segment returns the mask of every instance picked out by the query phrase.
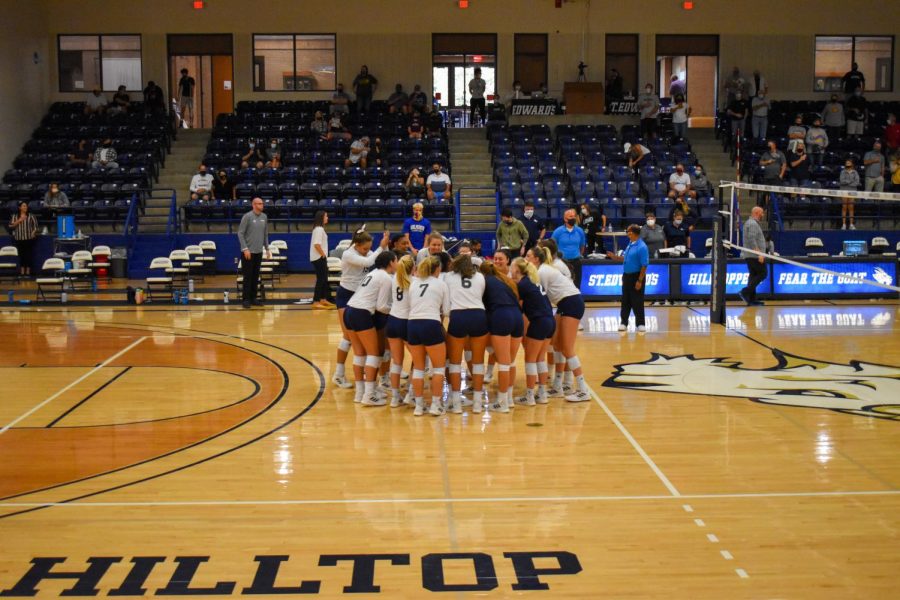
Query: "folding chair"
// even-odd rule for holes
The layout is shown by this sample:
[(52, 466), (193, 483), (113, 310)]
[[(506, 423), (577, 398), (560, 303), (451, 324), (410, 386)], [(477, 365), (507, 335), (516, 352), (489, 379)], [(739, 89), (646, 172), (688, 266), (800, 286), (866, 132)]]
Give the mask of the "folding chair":
[(179, 286), (186, 287), (190, 274), (190, 268), (188, 265), (190, 258), (189, 254), (184, 250), (172, 250), (168, 257), (172, 264), (171, 270), (169, 272), (172, 277), (172, 282), (173, 286)]
[(153, 290), (160, 289), (172, 298), (173, 292), (173, 279), (171, 273), (173, 267), (172, 262), (169, 258), (163, 257), (157, 257), (152, 260), (149, 269), (149, 274), (146, 280), (148, 299), (153, 301)]
[(196, 278), (200, 281), (204, 281), (205, 265), (203, 261), (203, 249), (198, 245), (190, 245), (185, 247), (184, 251), (188, 254), (188, 260), (185, 264), (189, 270), (189, 276)]
[(100, 271), (105, 271), (105, 278), (107, 281), (111, 281), (111, 270), (110, 259), (111, 251), (109, 246), (99, 245), (93, 248), (91, 252), (92, 260), (87, 266), (94, 271), (94, 277), (99, 279)]
[(47, 300), (47, 292), (54, 293), (61, 302), (66, 278), (63, 274), (65, 269), (65, 264), (62, 258), (49, 258), (44, 261), (41, 271), (41, 277), (36, 279), (37, 291), (36, 299)]
[(5, 246), (0, 249), (0, 281), (5, 280), (9, 280), (14, 282), (18, 280), (19, 266), (19, 257), (17, 248), (14, 246)]
[(216, 261), (216, 255), (217, 247), (215, 242), (211, 240), (204, 240), (199, 243), (199, 245), (203, 252), (203, 256), (200, 260), (204, 263), (204, 271), (206, 274), (213, 275), (217, 272)]
[(88, 266), (92, 262), (93, 258), (91, 253), (85, 250), (80, 250), (73, 253), (71, 258), (72, 262), (72, 266), (66, 273), (71, 289), (75, 290), (77, 284), (84, 284), (85, 289), (91, 289), (94, 278), (94, 270)]

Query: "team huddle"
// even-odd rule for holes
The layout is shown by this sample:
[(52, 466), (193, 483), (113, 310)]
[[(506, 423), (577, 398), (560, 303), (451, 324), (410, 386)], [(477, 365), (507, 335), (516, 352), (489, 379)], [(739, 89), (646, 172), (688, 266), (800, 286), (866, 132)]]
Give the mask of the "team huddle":
[[(374, 252), (372, 236), (361, 230), (341, 257), (342, 274), (336, 296), (337, 315), (344, 336), (337, 349), (337, 366), (332, 381), (342, 389), (354, 387), (346, 378), (345, 361), (352, 350), (355, 402), (370, 406), (390, 406), (414, 405), (414, 415), (462, 413), (462, 406), (471, 404), (474, 414), (487, 409), (505, 414), (517, 403), (523, 405), (547, 404), (550, 397), (563, 397), (573, 403), (591, 399), (574, 346), (585, 307), (584, 302), (552, 240), (546, 240), (518, 258), (501, 249), (489, 260), (474, 256), (467, 241), (459, 244), (455, 259), (444, 251), (442, 235), (430, 233), (427, 247), (414, 255), (388, 250), (389, 237), (386, 231)], [(524, 350), (525, 395), (513, 398), (518, 351)], [(405, 356), (408, 351), (412, 361), (407, 392), (401, 395)], [(496, 381), (496, 395), (492, 402), (486, 385)], [(445, 377), (451, 391), (444, 402)], [(470, 388), (462, 389), (464, 372)], [(549, 364), (556, 370), (551, 382)], [(471, 390), (471, 401), (462, 396)]]

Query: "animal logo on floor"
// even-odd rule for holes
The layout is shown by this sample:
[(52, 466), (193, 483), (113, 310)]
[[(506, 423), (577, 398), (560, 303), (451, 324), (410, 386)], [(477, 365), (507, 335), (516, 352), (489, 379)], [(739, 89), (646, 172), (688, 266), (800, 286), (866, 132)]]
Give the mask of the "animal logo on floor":
[(772, 353), (776, 361), (775, 366), (759, 369), (746, 368), (740, 362), (722, 358), (697, 358), (692, 355), (670, 356), (655, 353), (647, 361), (616, 366), (616, 373), (602, 385), (609, 387), (687, 394), (743, 398), (767, 404), (824, 409), (854, 415), (900, 421), (900, 367), (853, 361), (843, 364), (804, 358), (773, 349)]

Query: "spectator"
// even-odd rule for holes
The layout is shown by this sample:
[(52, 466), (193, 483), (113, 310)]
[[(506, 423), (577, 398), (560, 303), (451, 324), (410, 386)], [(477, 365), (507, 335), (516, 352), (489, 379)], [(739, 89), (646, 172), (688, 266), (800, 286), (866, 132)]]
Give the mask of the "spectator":
[[(763, 184), (773, 186), (779, 186), (783, 184), (784, 177), (787, 167), (785, 154), (778, 150), (774, 140), (768, 140), (768, 149), (760, 158), (759, 165), (763, 167)], [(769, 194), (760, 194), (765, 198), (765, 202), (768, 203)]]
[(896, 151), (890, 158), (891, 187), (891, 191), (895, 193), (900, 193), (900, 151)]
[(730, 106), (733, 101), (735, 100), (737, 93), (744, 94), (747, 90), (747, 85), (745, 80), (742, 76), (739, 68), (736, 65), (733, 69), (731, 77), (727, 79), (724, 86), (726, 93), (726, 107)]
[(432, 228), (428, 219), (424, 218), (423, 213), (424, 208), (422, 202), (415, 202), (412, 207), (412, 217), (406, 219), (403, 224), (402, 231), (409, 243), (409, 247), (414, 255), (417, 255), (419, 251), (425, 248), (426, 238), (432, 232)]
[(686, 138), (688, 124), (688, 120), (693, 112), (690, 106), (686, 101), (683, 94), (679, 94), (675, 96), (675, 103), (672, 109), (673, 133), (676, 138)]
[(524, 255), (524, 248), (529, 236), (527, 228), (518, 220), (514, 217), (511, 209), (507, 207), (502, 209), (500, 222), (496, 231), (497, 243), (498, 248), (507, 248), (516, 255)]
[(744, 133), (746, 130), (746, 119), (749, 113), (750, 106), (748, 101), (745, 99), (743, 91), (737, 91), (734, 95), (734, 99), (728, 105), (726, 111), (731, 123), (731, 134), (732, 138), (736, 138), (739, 134), (739, 132)]
[(844, 129), (846, 124), (844, 108), (843, 104), (838, 99), (837, 94), (832, 94), (830, 100), (825, 106), (823, 110), (822, 115), (829, 137), (833, 139), (840, 139), (843, 135)]
[[(839, 178), (839, 184), (840, 190), (847, 191), (855, 191), (859, 190), (860, 184), (859, 174), (855, 167), (854, 162), (850, 159), (845, 160), (845, 168), (841, 172)], [(842, 219), (842, 230), (846, 230), (848, 217), (849, 215), (849, 228), (855, 231), (854, 216), (854, 202), (853, 198), (849, 196), (842, 197), (842, 209), (841, 213)]]
[(637, 143), (633, 144), (625, 151), (628, 158), (628, 166), (636, 170), (641, 165), (644, 158), (650, 154), (650, 150), (641, 144)]
[(374, 166), (382, 166), (385, 159), (386, 155), (382, 141), (380, 137), (376, 137), (369, 151), (370, 156), (368, 162)]
[(803, 143), (798, 143), (793, 151), (788, 151), (787, 160), (790, 166), (790, 185), (796, 187), (808, 187), (811, 182), (810, 172), (811, 164), (810, 156), (805, 151), (805, 147)]
[(751, 122), (753, 139), (762, 141), (766, 138), (768, 123), (768, 113), (771, 107), (771, 103), (766, 97), (765, 92), (760, 92), (758, 95), (754, 96), (751, 105), (752, 115)]
[(532, 99), (533, 98), (539, 99), (548, 97), (548, 88), (545, 82), (541, 82), (537, 89), (533, 90), (530, 95)]
[(410, 171), (404, 185), (407, 191), (407, 196), (410, 198), (422, 199), (425, 195), (425, 179), (420, 173), (418, 168), (414, 167)]
[(672, 99), (680, 95), (682, 96), (686, 93), (685, 82), (680, 80), (677, 74), (673, 74), (670, 79), (669, 91), (669, 95)]
[(555, 229), (551, 237), (558, 248), (560, 254), (569, 266), (575, 286), (580, 289), (581, 279), (581, 260), (586, 244), (586, 237), (583, 229), (579, 228), (575, 210), (571, 209), (564, 212), (564, 223)]
[(761, 74), (760, 69), (754, 69), (752, 78), (750, 83), (751, 87), (749, 91), (751, 97), (764, 96), (768, 94), (768, 85), (766, 79)]
[(191, 195), (191, 200), (195, 201), (199, 199), (207, 203), (211, 197), (211, 191), (213, 187), (214, 179), (212, 175), (208, 173), (206, 165), (202, 164), (198, 168), (198, 173), (193, 176), (191, 181), (189, 190)]
[(326, 211), (320, 210), (315, 212), (309, 254), (310, 261), (314, 268), (316, 276), (312, 308), (333, 310), (337, 307), (332, 301), (331, 291), (328, 281), (328, 269), (327, 265), (328, 251), (328, 237), (325, 227), (328, 223), (328, 216)]
[(684, 215), (680, 209), (675, 209), (671, 220), (666, 223), (663, 229), (667, 248), (674, 248), (680, 246), (686, 248), (682, 254), (683, 257), (688, 256), (690, 248), (690, 240), (689, 229), (684, 220)]
[(805, 139), (807, 149), (814, 165), (819, 166), (823, 165), (825, 152), (829, 145), (829, 137), (826, 131), (822, 126), (822, 119), (817, 117), (814, 121), (813, 126), (808, 129)]
[(350, 97), (345, 93), (343, 84), (339, 83), (335, 92), (332, 97), (331, 102), (330, 111), (332, 115), (345, 115), (349, 114)]
[(181, 77), (178, 82), (179, 100), (179, 108), (182, 120), (186, 127), (191, 123), (194, 111), (194, 98), (195, 82), (194, 78), (189, 76), (187, 67), (181, 70)]
[(534, 203), (530, 200), (525, 200), (523, 214), (521, 221), (528, 231), (528, 239), (525, 245), (525, 252), (535, 246), (543, 238), (546, 233), (546, 226), (542, 220), (535, 216), (534, 211)]
[(605, 254), (605, 246), (602, 238), (598, 234), (606, 229), (607, 220), (600, 207), (592, 207), (589, 202), (582, 202), (580, 206), (580, 213), (581, 226), (585, 233), (586, 238), (585, 249), (586, 256), (596, 253)]
[(369, 144), (370, 140), (368, 136), (364, 136), (353, 142), (350, 147), (350, 153), (344, 164), (345, 168), (352, 166), (358, 166), (364, 169), (367, 167), (367, 158), (369, 150)]
[(864, 134), (865, 124), (867, 117), (867, 100), (862, 94), (862, 89), (856, 89), (846, 103), (847, 136), (860, 136)]
[(882, 147), (880, 140), (875, 140), (871, 151), (869, 151), (864, 155), (863, 162), (865, 169), (865, 191), (884, 192), (885, 157), (881, 152)]
[(510, 100), (516, 100), (525, 98), (525, 94), (522, 88), (521, 80), (514, 80), (513, 85), (513, 91), (511, 95)]
[(398, 83), (395, 86), (395, 92), (388, 97), (389, 113), (400, 113), (407, 114), (409, 110), (410, 97), (403, 91), (402, 84)]
[(683, 219), (683, 223), (689, 234), (694, 231), (697, 219), (696, 212), (691, 207), (685, 198), (677, 198), (669, 213), (668, 218), (669, 222), (674, 220), (676, 211), (680, 211)]
[(271, 168), (280, 169), (282, 166), (281, 155), (282, 157), (282, 151), (278, 139), (272, 138), (270, 141), (269, 147), (267, 151), (268, 159), (265, 164), (265, 168)]
[(410, 95), (409, 102), (409, 110), (406, 112), (427, 112), (429, 108), (427, 95), (421, 89), (420, 84), (415, 84), (413, 93)]
[(377, 78), (370, 74), (367, 65), (362, 65), (360, 72), (354, 79), (352, 83), (356, 97), (357, 109), (358, 113), (368, 113), (370, 109), (373, 95), (378, 83)]
[(650, 257), (653, 258), (657, 257), (659, 250), (665, 247), (666, 238), (662, 227), (657, 224), (655, 212), (649, 210), (646, 214), (646, 220), (645, 225), (641, 230), (640, 237), (647, 245)]
[(63, 208), (67, 208), (70, 206), (70, 202), (65, 192), (61, 191), (57, 182), (51, 182), (47, 191), (44, 196), (43, 201), (45, 207), (56, 209)]
[(254, 140), (250, 139), (248, 142), (247, 152), (241, 157), (241, 168), (248, 168), (253, 167), (259, 169), (264, 168), (265, 163), (268, 159), (264, 149)]
[(887, 154), (892, 155), (896, 153), (900, 150), (900, 124), (897, 123), (896, 115), (892, 113), (889, 113), (887, 119), (887, 123), (884, 134), (884, 138)]
[(644, 93), (639, 95), (637, 99), (637, 105), (640, 110), (640, 115), (641, 133), (645, 140), (653, 139), (656, 135), (657, 127), (657, 121), (660, 105), (660, 100), (658, 96), (653, 93), (653, 85), (649, 83), (645, 86)]
[(486, 120), (486, 102), (484, 97), (486, 86), (486, 81), (481, 77), (482, 72), (480, 67), (474, 68), (474, 77), (469, 81), (468, 86), (470, 97), (470, 116), (469, 120), (470, 126), (474, 126), (476, 111), (480, 116), (483, 125)]
[(232, 201), (236, 199), (236, 186), (225, 170), (220, 169), (212, 183), (212, 198), (216, 200), (228, 201)]
[(857, 90), (864, 91), (865, 87), (865, 78), (861, 71), (859, 71), (857, 63), (853, 62), (851, 68), (851, 70), (842, 77), (843, 92), (849, 96), (854, 94)]
[(670, 175), (668, 183), (668, 198), (678, 198), (683, 199), (690, 191), (691, 181), (690, 177), (685, 171), (683, 163), (678, 163), (674, 172)]
[(331, 115), (328, 127), (328, 133), (325, 140), (330, 141), (334, 139), (340, 139), (349, 140), (353, 137), (347, 128), (343, 123), (342, 117), (340, 112), (336, 112)]
[(68, 155), (67, 168), (73, 168), (82, 167), (86, 168), (90, 166), (93, 159), (93, 154), (86, 139), (81, 139), (78, 143), (74, 152)]
[(426, 181), (427, 197), (429, 201), (433, 201), (438, 197), (448, 201), (451, 198), (452, 192), (452, 186), (451, 181), (448, 175), (442, 172), (442, 166), (438, 163), (434, 163), (432, 167), (433, 172), (427, 177)]
[(106, 98), (98, 87), (95, 87), (89, 95), (86, 100), (84, 112), (86, 115), (97, 114), (102, 114), (106, 111), (108, 103)]
[(431, 137), (440, 137), (443, 123), (441, 113), (437, 111), (433, 111), (425, 116), (425, 122), (426, 134)]
[(424, 132), (424, 127), (423, 120), (419, 112), (415, 110), (410, 121), (407, 130), (409, 139), (422, 139)]
[(793, 151), (797, 143), (801, 142), (805, 142), (807, 129), (803, 124), (803, 115), (799, 114), (795, 116), (794, 124), (790, 126), (787, 133), (789, 140), (787, 150), (789, 151)]
[(709, 197), (711, 194), (711, 185), (709, 180), (700, 163), (696, 163), (691, 174), (691, 188), (689, 195), (694, 198), (701, 197)]
[(143, 91), (144, 107), (150, 112), (159, 114), (165, 112), (165, 99), (163, 91), (154, 81), (148, 81), (147, 85)]
[(329, 123), (325, 120), (324, 115), (321, 111), (316, 111), (314, 119), (310, 124), (310, 129), (320, 141), (325, 141), (329, 132)]
[(624, 97), (624, 84), (623, 79), (617, 69), (613, 68), (610, 71), (610, 75), (607, 87), (607, 97), (608, 101), (621, 101)]
[(130, 96), (127, 94), (125, 85), (119, 85), (117, 91), (114, 95), (111, 105), (107, 111), (111, 114), (126, 114), (130, 109), (131, 104), (130, 101)]
[(38, 223), (35, 217), (29, 213), (29, 206), (27, 201), (18, 202), (18, 213), (11, 216), (9, 228), (19, 255), (20, 277), (31, 277), (31, 266), (33, 262), (34, 247), (38, 232)]
[(116, 150), (112, 147), (112, 143), (111, 139), (107, 138), (102, 141), (100, 146), (95, 151), (93, 157), (92, 168), (118, 168), (118, 163), (116, 162), (117, 156)]

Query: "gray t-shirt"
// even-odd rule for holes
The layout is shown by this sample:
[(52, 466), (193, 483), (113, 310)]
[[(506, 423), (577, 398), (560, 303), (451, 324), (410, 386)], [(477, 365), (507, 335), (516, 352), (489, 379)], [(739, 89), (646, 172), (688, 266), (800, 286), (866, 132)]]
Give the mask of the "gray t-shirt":
[(880, 162), (869, 164), (865, 166), (865, 178), (875, 178), (883, 176), (885, 162), (882, 153), (871, 150), (864, 155), (864, 162), (877, 159)]
[(238, 234), (241, 250), (247, 249), (253, 254), (259, 254), (268, 248), (267, 217), (265, 213), (261, 213), (257, 216), (252, 210), (243, 215), (238, 230)]
[(782, 167), (786, 162), (786, 158), (782, 152), (777, 150), (773, 153), (768, 151), (762, 155), (761, 160), (767, 161), (772, 160), (773, 162), (764, 165), (764, 177), (767, 179), (777, 179), (780, 175)]
[[(743, 242), (745, 247), (760, 252), (765, 252), (767, 247), (766, 241), (760, 224), (753, 218), (748, 218), (743, 227)], [(740, 258), (757, 258), (757, 255), (742, 250)]]
[(652, 93), (641, 93), (637, 99), (637, 103), (640, 108), (640, 119), (647, 119), (656, 118), (659, 108), (660, 101), (658, 96)]
[(483, 99), (486, 85), (485, 79), (481, 78), (473, 78), (469, 83), (469, 87), (471, 98), (476, 99)]
[(650, 257), (653, 258), (660, 249), (664, 248), (665, 244), (665, 234), (662, 227), (657, 223), (653, 228), (651, 228), (645, 225), (641, 229), (640, 237), (645, 243), (647, 245)]
[(845, 118), (843, 105), (838, 102), (830, 102), (826, 104), (822, 114), (824, 125), (828, 127), (842, 127), (845, 123)]

